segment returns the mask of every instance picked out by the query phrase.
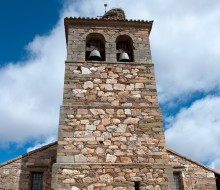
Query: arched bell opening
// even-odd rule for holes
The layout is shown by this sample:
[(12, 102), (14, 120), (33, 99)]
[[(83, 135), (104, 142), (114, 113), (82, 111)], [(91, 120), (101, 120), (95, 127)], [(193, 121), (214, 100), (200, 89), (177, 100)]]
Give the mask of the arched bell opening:
[(86, 51), (85, 56), (86, 61), (90, 60), (101, 61), (105, 61), (105, 39), (103, 35), (96, 33), (92, 33), (88, 35), (86, 39)]
[(117, 61), (120, 62), (132, 62), (134, 61), (133, 50), (133, 42), (131, 38), (129, 36), (125, 35), (121, 35), (117, 37), (116, 42)]

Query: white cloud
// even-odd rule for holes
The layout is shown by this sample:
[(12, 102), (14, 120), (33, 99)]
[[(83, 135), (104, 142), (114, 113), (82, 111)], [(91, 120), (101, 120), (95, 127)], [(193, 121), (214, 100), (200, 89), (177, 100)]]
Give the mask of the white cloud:
[(15, 64), (10, 64), (6, 67), (0, 70), (0, 95), (1, 99), (0, 104), (0, 144), (3, 146), (10, 142), (23, 143), (31, 138), (35, 138), (52, 136), (57, 133), (59, 111), (59, 107), (61, 103), (62, 95), (64, 66), (65, 54), (65, 44), (63, 27), (60, 23), (46, 36), (37, 36), (28, 46), (28, 51), (30, 55), (28, 60), (24, 62), (18, 62)]
[[(197, 91), (202, 91), (207, 92), (220, 87), (220, 80), (219, 76), (220, 66), (219, 61), (220, 57), (219, 53), (220, 47), (220, 36), (218, 35), (220, 31), (220, 26), (216, 24), (218, 19), (220, 18), (220, 12), (214, 8), (210, 11), (202, 14), (203, 8), (200, 12), (195, 6), (183, 7), (181, 12), (178, 2), (174, 6), (179, 10), (179, 14), (175, 11), (167, 14), (160, 18), (160, 14), (155, 21), (156, 27), (153, 28), (151, 39), (152, 45), (153, 57), (156, 67), (156, 74), (158, 82), (160, 101), (166, 103), (166, 102), (183, 95), (190, 94)], [(220, 3), (214, 3), (216, 7), (219, 7)]]
[(220, 169), (220, 158), (215, 159), (214, 162), (213, 160), (209, 166), (210, 167), (215, 169), (219, 171)]
[[(213, 166), (219, 166), (215, 169), (220, 169), (219, 164), (220, 154), (219, 150), (220, 144), (220, 117), (219, 119), (220, 111), (220, 97), (219, 96), (215, 97), (207, 97), (203, 99), (195, 101), (189, 108), (184, 108), (172, 119), (168, 121), (168, 128), (165, 133), (166, 138), (167, 146), (173, 149), (198, 161), (207, 163), (208, 162)], [(216, 165), (213, 164), (216, 162)]]
[(52, 136), (48, 138), (42, 143), (38, 143), (33, 146), (28, 148), (27, 151), (28, 152), (32, 151), (46, 145), (56, 141), (57, 138), (54, 136)]

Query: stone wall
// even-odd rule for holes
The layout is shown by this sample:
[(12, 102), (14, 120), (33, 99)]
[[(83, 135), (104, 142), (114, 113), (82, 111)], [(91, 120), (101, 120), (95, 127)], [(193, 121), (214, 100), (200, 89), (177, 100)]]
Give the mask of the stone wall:
[[(72, 186), (83, 187), (95, 187), (99, 181), (101, 176), (107, 176), (113, 179), (109, 182), (104, 183), (96, 190), (102, 187), (115, 188), (124, 187), (124, 189), (130, 189), (134, 184), (134, 179), (140, 180), (140, 185), (146, 188), (167, 189), (169, 181), (172, 175), (172, 170), (167, 164), (167, 158), (161, 113), (158, 106), (154, 73), (152, 64), (122, 63), (87, 62), (66, 62), (63, 103), (61, 108), (58, 145), (57, 158), (57, 162), (54, 166), (53, 171), (53, 189), (68, 189)], [(83, 178), (90, 179), (92, 175), (95, 179), (89, 183), (84, 183)], [(95, 170), (101, 167), (98, 174)], [(121, 182), (117, 182), (118, 178), (123, 179)], [(111, 167), (115, 167), (114, 171)]]
[(216, 188), (216, 182), (214, 170), (211, 169), (205, 166), (187, 158), (171, 150), (168, 150), (169, 158), (169, 164), (172, 165), (174, 172), (179, 172), (184, 190), (215, 190)]
[(87, 26), (80, 24), (79, 26), (75, 25), (70, 26), (68, 29), (67, 39), (68, 37), (67, 46), (67, 61), (73, 61), (71, 62), (80, 61), (85, 61), (86, 42), (86, 38), (89, 34), (96, 33), (100, 34), (104, 37), (105, 41), (105, 56), (107, 62), (117, 62), (116, 55), (116, 41), (117, 37), (121, 35), (125, 35), (129, 36), (132, 40), (133, 44), (134, 62), (139, 63), (151, 63), (151, 53), (150, 48), (149, 35), (150, 29), (144, 25), (137, 29), (133, 26), (125, 25), (124, 27), (122, 23), (116, 23), (120, 24), (117, 28), (112, 26), (108, 26), (109, 22), (105, 22), (105, 27), (95, 26), (96, 21), (91, 21), (90, 23), (86, 22)]
[[(155, 81), (152, 65), (128, 64), (123, 63), (117, 64), (95, 63), (72, 63), (68, 62), (66, 65), (63, 104), (61, 110), (59, 134), (58, 162), (63, 162), (63, 159), (73, 162), (117, 162), (154, 163), (163, 162), (166, 157), (164, 136), (160, 110), (157, 103)], [(114, 155), (115, 161), (108, 161), (108, 155)], [(68, 160), (63, 157), (68, 155)]]
[(53, 143), (36, 150), (7, 162), (0, 165), (0, 189), (9, 190), (25, 190), (30, 189), (31, 181), (31, 173), (34, 172), (43, 172), (43, 190), (46, 190), (51, 189), (51, 181), (52, 165), (55, 160), (56, 153), (57, 143)]
[(170, 170), (170, 167), (167, 167), (161, 164), (134, 164), (136, 163), (129, 164), (111, 163), (113, 164), (96, 163), (98, 164), (92, 163), (88, 164), (55, 164), (54, 171), (59, 174), (53, 180), (53, 188), (61, 190), (61, 189), (70, 190), (135, 190), (135, 182), (139, 182), (139, 190), (163, 190), (172, 189), (171, 186), (169, 187), (166, 179), (172, 170)]

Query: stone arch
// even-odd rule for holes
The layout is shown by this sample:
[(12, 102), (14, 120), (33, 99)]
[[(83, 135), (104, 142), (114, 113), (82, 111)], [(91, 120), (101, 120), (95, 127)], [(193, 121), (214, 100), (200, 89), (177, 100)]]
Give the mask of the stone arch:
[(87, 35), (85, 39), (86, 52), (85, 53), (85, 59), (88, 60), (104, 61), (105, 59), (105, 42), (106, 42), (105, 38), (102, 34), (93, 32), (88, 34)]
[(116, 39), (115, 38), (116, 47), (117, 57), (117, 61), (122, 62), (120, 61), (127, 62), (132, 62), (134, 61), (134, 57), (133, 50), (134, 49), (133, 42), (132, 38), (128, 35), (124, 34), (125, 35), (118, 35)]
[(81, 36), (81, 37), (82, 40), (86, 40), (87, 36), (94, 33), (95, 35), (95, 33), (98, 34), (102, 35), (104, 37), (105, 41), (105, 42), (109, 41), (109, 35), (104, 32), (99, 30), (97, 31), (93, 29), (90, 29), (90, 30)]
[(125, 35), (131, 38), (134, 43), (136, 39), (136, 38), (132, 33), (126, 32), (121, 32), (119, 33), (115, 33), (115, 34), (111, 36), (109, 41), (113, 41), (112, 42), (116, 41), (116, 39), (120, 36), (121, 36)]

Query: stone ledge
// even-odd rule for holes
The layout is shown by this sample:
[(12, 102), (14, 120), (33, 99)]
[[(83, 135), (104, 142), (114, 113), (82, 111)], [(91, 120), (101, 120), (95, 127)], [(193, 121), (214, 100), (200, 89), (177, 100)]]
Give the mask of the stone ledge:
[(65, 165), (80, 166), (85, 165), (89, 166), (92, 165), (109, 166), (107, 165), (111, 166), (114, 165), (129, 166), (133, 167), (138, 166), (150, 166), (154, 168), (158, 168), (157, 167), (161, 168), (162, 165), (164, 169), (165, 168), (172, 168), (171, 165), (158, 163), (54, 163), (53, 166), (54, 167), (61, 165)]
[(106, 105), (64, 105), (60, 106), (61, 108), (64, 107), (75, 107), (73, 108), (77, 107), (75, 108), (80, 107), (80, 108), (84, 107), (86, 108), (91, 107), (95, 109), (96, 107), (101, 108), (105, 108), (109, 109), (108, 107), (112, 108), (110, 109), (114, 109), (129, 108), (135, 108), (133, 109), (138, 108), (145, 108), (160, 109), (160, 107), (158, 106), (132, 106), (134, 105), (128, 106), (116, 106), (108, 105), (104, 104)]
[(65, 63), (71, 63), (75, 64), (75, 63), (90, 64), (103, 64), (110, 65), (108, 64), (123, 65), (128, 65), (128, 64), (132, 65), (136, 65), (139, 66), (137, 65), (143, 66), (141, 65), (148, 66), (154, 66), (154, 63), (150, 62), (152, 63), (135, 62), (115, 62), (99, 61), (78, 61), (66, 60)]

